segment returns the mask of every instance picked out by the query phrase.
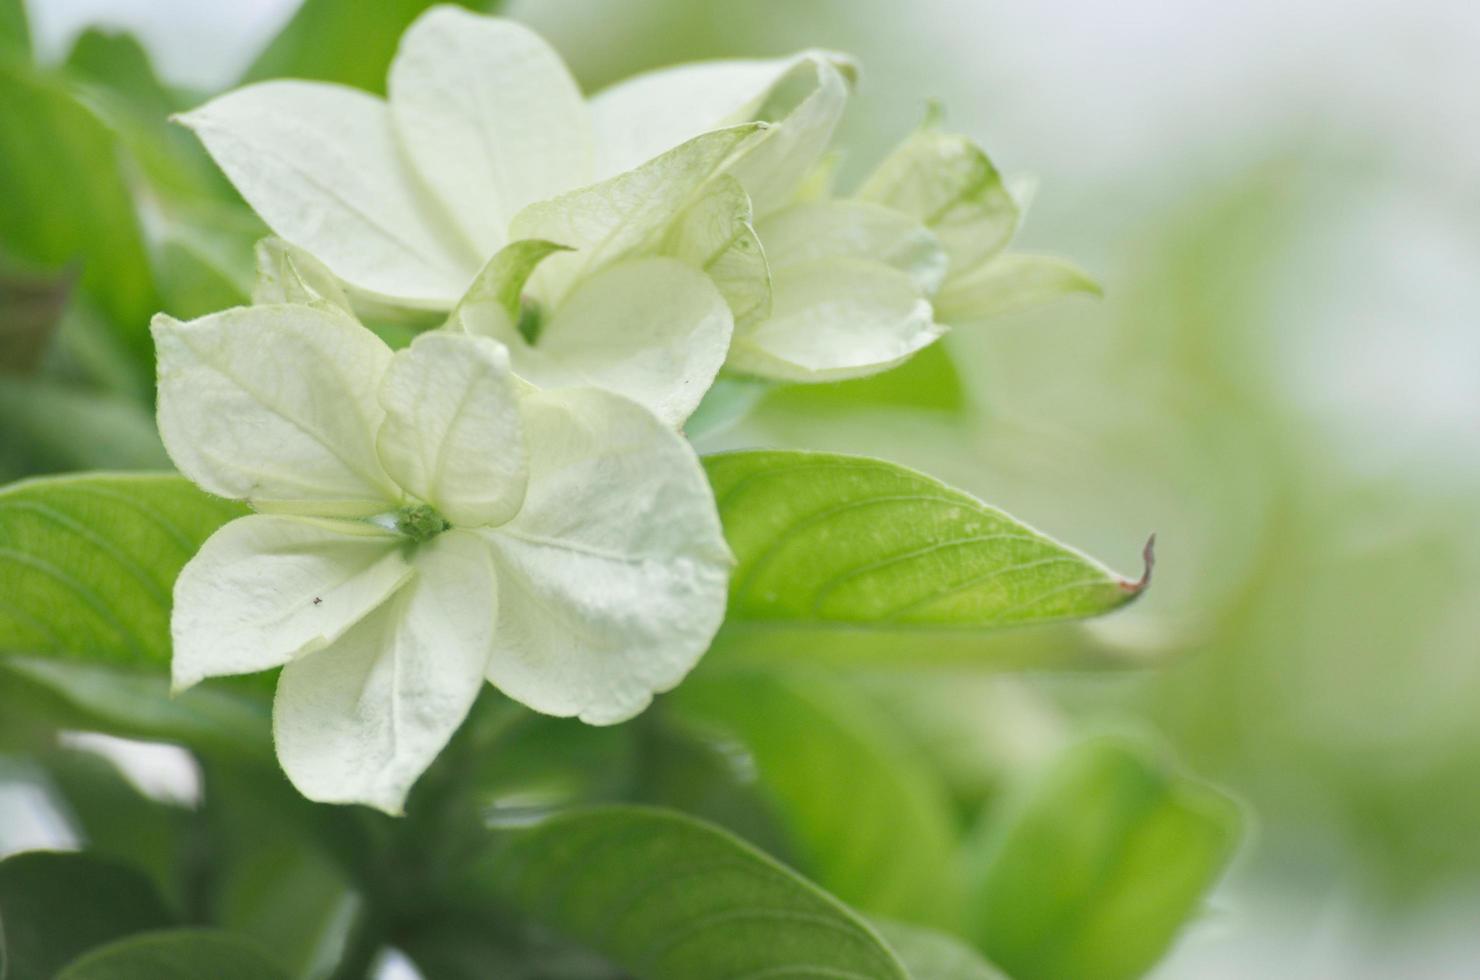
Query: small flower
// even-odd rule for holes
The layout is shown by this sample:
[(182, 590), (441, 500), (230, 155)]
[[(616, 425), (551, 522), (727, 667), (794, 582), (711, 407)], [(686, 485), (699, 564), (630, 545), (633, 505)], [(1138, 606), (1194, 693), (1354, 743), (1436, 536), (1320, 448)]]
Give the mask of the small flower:
[(159, 354), (159, 425), (168, 450), (182, 472), (209, 492), (249, 502), (258, 513), (229, 522), (212, 536), (177, 579), (172, 625), (174, 685), (182, 690), (208, 677), (282, 668), (274, 709), (276, 751), (289, 778), (311, 800), (362, 803), (398, 813), (409, 789), (457, 728), (485, 680), (535, 710), (606, 725), (631, 717), (680, 680), (704, 652), (723, 618), (730, 558), (707, 481), (688, 444), (641, 406), (598, 389), (535, 390), (512, 375), (506, 350), (490, 339), (438, 330), (396, 353), (329, 301), (233, 309), (184, 324), (161, 315), (152, 327)]

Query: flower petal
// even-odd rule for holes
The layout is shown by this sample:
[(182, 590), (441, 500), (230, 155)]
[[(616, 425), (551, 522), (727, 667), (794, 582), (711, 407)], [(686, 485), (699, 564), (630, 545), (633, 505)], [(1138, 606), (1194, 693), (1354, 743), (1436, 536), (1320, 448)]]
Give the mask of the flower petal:
[(832, 52), (803, 52), (791, 57), (763, 60), (716, 60), (661, 69), (632, 77), (596, 93), (590, 104), (596, 135), (599, 176), (606, 177), (630, 169), (702, 133), (753, 118), (774, 87), (802, 61), (811, 58), (826, 60), (849, 75), (857, 72), (848, 56)]
[(534, 347), (519, 338), (512, 343), (515, 370), (527, 380), (546, 388), (592, 386), (622, 394), (641, 404), (671, 426), (678, 427), (697, 406), (723, 364), (728, 350), (733, 322), (730, 309), (712, 281), (703, 272), (672, 258), (647, 258), (620, 263), (580, 283), (541, 331)]
[(389, 600), (324, 649), (287, 665), (281, 674), (274, 707), (274, 732), (279, 760), (292, 783), (310, 800), (336, 803), (362, 803), (393, 814), (400, 813), (409, 788), (435, 758), (462, 721), (480, 689), (489, 654), (497, 598), (487, 548), (469, 533), (453, 530), (420, 545), (413, 558), (414, 576)]
[(228, 523), (214, 533), (183, 568), (175, 584), (171, 627), (173, 642), (172, 673), (174, 690), (183, 690), (208, 677), (251, 673), (276, 667), (329, 644), (398, 589), (411, 572), (401, 555), (400, 536), (364, 523), (251, 514)]
[(932, 308), (910, 276), (884, 263), (848, 258), (829, 258), (773, 269), (773, 313), (769, 319), (736, 334), (727, 365), (736, 370), (774, 379), (801, 382), (833, 381), (873, 374), (898, 364), (942, 335), (944, 328), (932, 322)]
[(369, 294), (425, 308), (449, 308), (477, 271), (478, 257), (464, 252), (445, 220), (423, 208), (410, 173), (401, 161), (385, 103), (371, 95), (341, 86), (317, 82), (273, 81), (231, 91), (180, 118), (194, 132), (245, 199), (278, 235), (318, 256), (338, 277)]
[(158, 359), (158, 419), (161, 435), (172, 460), (187, 477), (216, 495), (249, 501), (256, 508), (327, 516), (369, 516), (401, 496), (382, 468), (373, 442), (384, 414), (375, 394), (392, 354), (382, 341), (348, 316), (327, 306), (282, 305), (236, 308), (185, 323), (160, 315), (152, 323)]
[(255, 247), (257, 274), (252, 293), (252, 305), (328, 303), (353, 316), (352, 304), (339, 281), (325, 265), (309, 253), (279, 238), (269, 237), (258, 242)]
[(526, 208), (514, 219), (510, 236), (515, 239), (538, 239), (562, 244), (576, 251), (549, 256), (535, 271), (532, 281), (540, 298), (548, 304), (558, 303), (578, 280), (629, 256), (654, 252), (673, 223), (745, 144), (764, 130), (762, 124), (747, 124), (700, 135), (631, 171), (608, 180)]
[(387, 414), (376, 443), (385, 468), (401, 487), (430, 504), (455, 525), (478, 526), (503, 523), (517, 511), (524, 497), (527, 471), (519, 409), (507, 349), (492, 339), (438, 330), (420, 335), (409, 347), (395, 353), (381, 387), (380, 400)]
[(693, 450), (683, 439), (635, 403), (593, 388), (531, 394), (524, 402), (531, 455), (531, 483), (525, 506), (510, 524), (483, 533), (493, 552), (502, 601), (487, 678), (505, 693), (538, 711), (599, 724), (617, 723), (640, 712), (656, 693), (673, 688), (703, 655), (723, 619), (731, 557), (725, 543), (711, 491)]
[(680, 214), (668, 232), (660, 251), (702, 270), (712, 279), (729, 305), (736, 325), (757, 321), (770, 314), (771, 285), (766, 253), (751, 222), (752, 210), (750, 198), (735, 177), (724, 174), (711, 181), (697, 199)]
[(939, 289), (947, 271), (947, 259), (938, 238), (914, 218), (900, 212), (871, 203), (849, 200), (831, 200), (796, 205), (771, 214), (756, 226), (771, 266), (778, 269), (819, 259), (848, 257), (880, 261), (910, 275), (922, 292), (928, 295)]
[(936, 301), (941, 318), (948, 321), (980, 319), (1020, 311), (1047, 303), (1062, 296), (1077, 293), (1100, 296), (1103, 291), (1096, 281), (1072, 263), (1058, 257), (1023, 253), (1003, 253), (979, 265), (964, 276), (950, 278)]
[(805, 94), (798, 98), (785, 83), (758, 109), (761, 119), (779, 119), (778, 123), (744, 152), (730, 169), (750, 195), (757, 215), (762, 216), (792, 203), (804, 181), (823, 157), (846, 106), (849, 88), (845, 75), (833, 63), (823, 58), (809, 58), (798, 64), (789, 77), (795, 77)]
[(591, 123), (581, 91), (556, 52), (542, 38), (520, 24), (444, 5), (432, 8), (407, 29), (389, 73), (390, 109), (406, 153), (481, 256), (490, 256), (506, 243), (509, 220), (524, 206), (589, 183), (593, 176)]

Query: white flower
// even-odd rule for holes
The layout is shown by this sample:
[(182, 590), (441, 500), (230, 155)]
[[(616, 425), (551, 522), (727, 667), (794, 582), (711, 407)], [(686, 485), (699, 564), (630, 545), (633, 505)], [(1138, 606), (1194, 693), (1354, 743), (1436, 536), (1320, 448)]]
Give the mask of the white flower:
[[(159, 356), (159, 424), (168, 450), (182, 472), (209, 492), (247, 501), (259, 512), (218, 529), (182, 572), (175, 587), (173, 676), (178, 689), (210, 677), (283, 667), (273, 713), (278, 756), (294, 785), (315, 801), (358, 802), (398, 813), (409, 788), (457, 728), (485, 679), (534, 710), (605, 724), (626, 720), (679, 681), (703, 653), (722, 620), (730, 562), (710, 489), (691, 447), (645, 409), (617, 395), (595, 389), (535, 390), (511, 375), (506, 350), (490, 339), (432, 331), (397, 353), (328, 301), (234, 309), (185, 323), (158, 316), (153, 329)], [(279, 284), (290, 291), (309, 287), (290, 261)]]

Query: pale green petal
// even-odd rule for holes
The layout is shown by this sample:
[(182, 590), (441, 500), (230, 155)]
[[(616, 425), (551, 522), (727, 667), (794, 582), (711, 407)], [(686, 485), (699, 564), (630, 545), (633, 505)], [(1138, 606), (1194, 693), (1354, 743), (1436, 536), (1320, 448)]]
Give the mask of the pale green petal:
[(384, 414), (377, 397), (380, 380), (391, 359), (391, 351), (373, 334), (345, 314), (325, 306), (281, 305), (237, 308), (184, 323), (163, 315), (155, 317), (153, 331), (158, 360), (158, 424), (166, 449), (181, 472), (212, 494), (247, 501), (259, 509), (329, 516), (367, 516), (384, 510), (401, 496), (380, 465), (374, 439)]
[(443, 4), (420, 16), (404, 35), (389, 74), (390, 109), (404, 149), (470, 243), (485, 257), (506, 244), (509, 221), (524, 206), (589, 183), (593, 178), (591, 123), (581, 91), (556, 52), (540, 37), (518, 23)]
[(809, 382), (835, 381), (872, 374), (898, 364), (939, 337), (945, 330), (933, 322), (931, 306), (908, 275), (883, 263), (846, 258), (818, 260), (773, 270), (773, 314), (765, 321), (736, 335), (727, 366), (741, 372), (786, 381)]
[(410, 787), (435, 758), (462, 721), (480, 689), (488, 660), (497, 599), (487, 547), (470, 533), (453, 530), (419, 546), (412, 559), (415, 574), (394, 596), (324, 649), (286, 665), (279, 681), (273, 715), (277, 755), (288, 777), (304, 796), (319, 802), (365, 804), (393, 814), (400, 813)]
[(1098, 283), (1072, 263), (1058, 257), (1020, 253), (1007, 253), (990, 260), (963, 277), (951, 277), (936, 300), (938, 315), (945, 321), (970, 320), (1024, 310), (1075, 293), (1099, 296), (1102, 292)]
[(792, 72), (795, 82), (805, 94), (798, 98), (790, 91), (791, 84), (784, 84), (760, 109), (762, 120), (780, 120), (741, 155), (731, 169), (750, 195), (757, 215), (763, 216), (793, 202), (806, 179), (824, 156), (847, 103), (849, 88), (845, 75), (828, 61), (820, 58), (803, 61)]
[(328, 645), (392, 594), (411, 573), (402, 555), (400, 535), (360, 522), (333, 521), (251, 514), (228, 523), (211, 536), (182, 570), (175, 584), (171, 630), (173, 643), (172, 672), (174, 690), (183, 690), (208, 677), (251, 673), (276, 667)]
[(492, 339), (445, 331), (423, 333), (407, 348), (396, 353), (382, 383), (380, 401), (387, 414), (378, 436), (379, 455), (386, 469), (402, 488), (429, 504), (456, 526), (498, 525), (513, 516), (523, 500), (527, 475), (522, 425), (507, 349)]
[(533, 281), (543, 302), (556, 304), (577, 280), (630, 255), (656, 250), (673, 221), (693, 202), (703, 186), (733, 159), (738, 150), (763, 129), (762, 124), (748, 124), (701, 135), (629, 172), (603, 182), (526, 208), (515, 218), (511, 231), (512, 239), (538, 239), (559, 243), (576, 250), (573, 254), (552, 256), (537, 269)]
[(770, 273), (765, 252), (751, 222), (752, 210), (749, 197), (734, 176), (722, 175), (710, 182), (697, 199), (682, 212), (669, 231), (659, 251), (707, 272), (727, 301), (737, 326), (755, 322), (769, 315), (771, 300)]
[(934, 294), (945, 278), (948, 262), (938, 238), (915, 219), (899, 211), (866, 202), (849, 200), (833, 200), (792, 206), (766, 217), (757, 226), (769, 263), (776, 269), (826, 258), (853, 258), (879, 261), (908, 274), (924, 294)]
[(927, 128), (916, 132), (891, 153), (865, 181), (856, 196), (903, 212), (923, 222), (940, 238), (950, 259), (952, 275), (961, 274), (1002, 250), (1017, 230), (1020, 210), (987, 155), (968, 138)]
[(524, 240), (511, 243), (500, 250), (487, 262), (453, 312), (447, 325), (451, 328), (495, 339), (508, 346), (519, 341), (518, 325), (524, 310), (524, 291), (526, 283), (539, 263), (555, 252), (567, 250), (565, 246), (541, 240)]
[(599, 175), (608, 176), (628, 170), (704, 132), (752, 119), (775, 87), (799, 62), (812, 58), (826, 60), (851, 77), (857, 69), (846, 55), (830, 52), (804, 52), (791, 57), (765, 60), (716, 60), (661, 69), (634, 76), (597, 93), (590, 102), (596, 133)]
[(531, 457), (531, 480), (525, 507), (510, 524), (484, 533), (493, 551), (502, 600), (487, 677), (506, 694), (536, 710), (598, 724), (616, 723), (641, 712), (655, 693), (673, 688), (703, 655), (723, 618), (730, 560), (712, 495), (693, 450), (682, 438), (635, 403), (592, 388), (532, 394), (525, 402)]
[(427, 308), (450, 308), (476, 272), (478, 259), (451, 242), (451, 229), (418, 198), (413, 178), (402, 162), (385, 102), (365, 93), (325, 82), (273, 81), (233, 90), (180, 118), (197, 136), (246, 200), (278, 235), (317, 256), (341, 279), (366, 292)]
[(712, 281), (702, 272), (675, 259), (658, 257), (621, 262), (580, 283), (540, 331), (533, 346), (518, 338), (511, 346), (515, 370), (525, 379), (546, 388), (592, 386), (622, 394), (641, 404), (671, 426), (679, 427), (697, 406), (723, 364), (729, 347), (733, 322), (730, 309)]
[(251, 296), (254, 305), (327, 303), (353, 315), (352, 305), (340, 282), (324, 264), (308, 253), (279, 238), (272, 237), (259, 241), (255, 247), (257, 277)]

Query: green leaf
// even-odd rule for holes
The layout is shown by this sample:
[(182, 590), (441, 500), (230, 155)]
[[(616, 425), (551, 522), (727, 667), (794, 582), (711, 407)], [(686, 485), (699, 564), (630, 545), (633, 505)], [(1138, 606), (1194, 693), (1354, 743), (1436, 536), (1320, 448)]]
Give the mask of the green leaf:
[(35, 372), (54, 337), (62, 314), (72, 290), (72, 277), (66, 274), (46, 273), (11, 267), (10, 262), (0, 263), (0, 372), (12, 374), (30, 374)]
[(912, 980), (1009, 980), (1008, 976), (981, 958), (979, 954), (963, 941), (951, 935), (933, 930), (875, 918), (871, 922), (906, 967)]
[(273, 964), (255, 945), (222, 931), (214, 930), (179, 929), (146, 933), (121, 940), (95, 950), (72, 963), (56, 975), (56, 980), (242, 980), (288, 980), (288, 975)]
[(1047, 303), (1062, 296), (1078, 293), (1099, 297), (1103, 294), (1099, 284), (1075, 265), (1058, 257), (1010, 252), (987, 262), (962, 277), (951, 279), (934, 301), (937, 317), (946, 322), (984, 318), (1020, 311)]
[(1137, 744), (1109, 738), (1082, 743), (1069, 749), (1012, 813), (990, 827), (972, 903), (974, 940), (997, 963), (1019, 980), (1077, 977), (1086, 980), (1115, 980), (1140, 976), (1158, 960), (1224, 868), (1238, 840), (1241, 821), (1237, 806), (1219, 791), (1173, 772), (1156, 754)]
[(909, 980), (904, 968), (871, 927), (837, 900), (758, 851), (722, 830), (670, 811), (635, 807), (603, 807), (557, 814), (529, 828), (507, 834), (492, 854), (479, 862), (474, 871), (479, 886), (530, 917), (603, 954), (640, 980), (709, 980), (723, 976), (845, 976), (859, 980)]
[(181, 567), (218, 526), (247, 512), (242, 505), (210, 497), (177, 475), (84, 475), (27, 480), (0, 490), (0, 652), (167, 668), (170, 646), (169, 619), (172, 585)]
[(970, 406), (963, 382), (948, 346), (948, 336), (917, 352), (900, 366), (871, 376), (834, 383), (795, 385), (776, 388), (766, 399), (765, 409), (812, 418), (820, 414), (851, 412), (871, 407), (917, 409), (946, 413), (964, 413)]
[(9, 980), (52, 980), (62, 966), (88, 950), (134, 932), (167, 926), (172, 920), (147, 878), (133, 869), (83, 854), (29, 851), (0, 861), (0, 975)]
[(6, 420), (5, 444), (0, 447), (0, 477), (86, 469), (158, 469), (170, 465), (149, 411), (131, 399), (96, 393), (48, 381), (12, 379), (0, 376), (0, 417)]
[[(387, 71), (403, 31), (422, 13), (443, 0), (382, 0), (368, 4), (360, 0), (305, 0), (294, 16), (249, 68), (242, 82), (279, 78), (310, 79), (337, 82), (384, 95)], [(457, 4), (476, 10), (497, 7), (498, 3), (456, 0)]]
[(106, 124), (63, 86), (21, 65), (0, 63), (0, 188), (0, 244), (25, 260), (53, 267), (80, 262), (82, 290), (96, 301), (141, 365), (153, 362), (147, 322), (157, 306), (150, 263), (114, 136)]
[(1020, 523), (1004, 513), (915, 471), (875, 459), (819, 453), (756, 451), (713, 455), (705, 459), (730, 546), (739, 560), (731, 581), (729, 616), (732, 622), (770, 625), (892, 630), (947, 627), (978, 630), (1096, 615), (1123, 605), (1142, 592), (1148, 580), (1127, 581), (1092, 559)]
[(938, 236), (950, 259), (949, 277), (961, 274), (1001, 251), (1017, 231), (1020, 209), (993, 164), (981, 148), (964, 136), (942, 132), (926, 125), (901, 143), (861, 185), (857, 197), (903, 212), (919, 220)]
[(31, 39), (25, 5), (25, 0), (0, 0), (0, 57), (10, 54), (18, 55), (23, 58), (29, 56), (31, 48)]
[[(955, 873), (955, 840), (948, 800), (938, 785), (898, 741), (868, 703), (834, 678), (822, 673), (744, 671), (696, 676), (669, 695), (668, 703), (683, 716), (733, 734), (752, 753), (763, 791), (774, 803), (797, 853), (797, 867), (835, 895), (863, 911), (948, 927), (959, 923), (961, 892)], [(848, 773), (849, 792), (838, 792), (839, 773)]]

